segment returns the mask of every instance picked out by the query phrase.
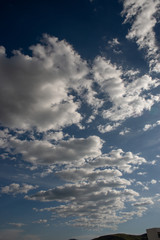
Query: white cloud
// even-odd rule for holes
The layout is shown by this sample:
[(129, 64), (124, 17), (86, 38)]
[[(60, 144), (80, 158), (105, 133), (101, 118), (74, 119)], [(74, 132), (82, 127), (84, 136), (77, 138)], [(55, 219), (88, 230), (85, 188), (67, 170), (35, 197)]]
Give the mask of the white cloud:
[(119, 135), (122, 135), (123, 136), (130, 132), (132, 130), (130, 128), (126, 128), (120, 132), (119, 131)]
[(25, 226), (25, 224), (23, 223), (9, 223), (9, 225), (11, 225), (15, 227), (19, 227), (19, 228), (23, 226)]
[[(80, 186), (80, 185), (74, 186), (76, 185), (68, 185), (63, 188), (55, 189), (44, 192), (40, 192), (35, 195), (30, 197), (30, 199), (35, 200), (44, 200), (44, 198), (51, 200), (55, 200), (58, 198), (60, 203), (62, 198), (64, 203), (67, 198), (69, 201), (66, 205), (63, 204), (59, 206), (41, 209), (34, 209), (37, 211), (50, 211), (53, 213), (53, 217), (59, 216), (63, 218), (69, 217), (73, 217), (76, 219), (67, 223), (70, 225), (88, 227), (108, 227), (113, 228), (122, 221), (122, 222), (126, 219), (119, 218), (116, 213), (124, 208), (125, 201), (134, 201), (138, 195), (135, 191), (127, 189), (125, 190), (112, 190), (106, 186), (105, 187), (105, 183), (100, 182), (96, 187), (95, 184), (91, 184), (90, 186), (85, 184)], [(86, 221), (82, 220), (86, 219)]]
[(154, 33), (154, 28), (157, 22), (156, 18), (155, 16), (159, 9), (159, 0), (124, 0), (123, 3), (123, 8), (122, 14), (125, 15), (125, 23), (129, 21), (132, 24), (127, 36), (128, 39), (135, 39), (140, 49), (145, 48), (147, 51), (147, 58), (149, 59), (150, 63), (154, 70), (159, 72), (159, 70), (156, 65), (160, 63), (158, 63), (159, 53), (158, 46), (156, 42), (155, 31)]
[(149, 198), (143, 198), (137, 200), (139, 201), (135, 203), (132, 205), (139, 208), (144, 207), (149, 205), (153, 205), (154, 204), (153, 199), (148, 197)]
[(104, 133), (114, 131), (119, 125), (120, 127), (120, 123), (113, 123), (115, 124), (110, 125), (112, 124), (100, 125), (98, 127), (99, 132)]
[(5, 56), (6, 51), (4, 47), (5, 46), (0, 46), (0, 55)]
[(137, 181), (136, 184), (137, 186), (141, 186), (142, 188), (142, 190), (147, 190), (148, 192), (149, 189), (148, 184), (149, 183), (145, 184), (140, 181)]
[(130, 77), (128, 78), (132, 78), (140, 73), (140, 71), (138, 70), (131, 70), (133, 69), (126, 71), (124, 74), (124, 75)]
[(111, 121), (117, 122), (126, 120), (127, 118), (141, 116), (145, 110), (150, 110), (153, 104), (160, 101), (160, 95), (155, 96), (150, 94), (149, 90), (158, 87), (159, 83), (158, 79), (153, 79), (148, 75), (146, 74), (131, 81), (127, 82), (125, 78), (123, 80), (122, 76), (123, 74), (122, 69), (118, 69), (116, 65), (111, 64), (111, 62), (101, 57), (97, 57), (94, 62), (93, 71), (94, 79), (99, 85), (102, 92), (107, 94), (108, 99), (113, 105), (108, 109), (104, 109), (102, 113), (103, 118), (109, 119)]
[[(133, 172), (140, 165), (146, 162), (144, 158), (142, 158), (137, 155), (130, 152), (125, 153), (120, 149), (116, 150), (112, 150), (109, 154), (102, 154), (99, 156), (85, 158), (83, 164), (79, 165), (74, 162), (74, 165), (67, 165), (58, 169), (54, 169), (55, 175), (66, 181), (66, 184), (47, 190), (42, 190), (32, 195), (26, 195), (25, 198), (31, 200), (50, 202), (55, 201), (59, 203), (57, 207), (51, 207), (39, 209), (33, 209), (36, 211), (49, 211), (53, 213), (52, 218), (61, 217), (66, 219), (66, 223), (73, 226), (78, 226), (92, 228), (92, 227), (96, 228), (101, 227), (116, 228), (117, 224), (127, 221), (129, 217), (127, 214), (120, 217), (119, 212), (126, 208), (126, 203), (134, 203), (139, 195), (138, 193), (132, 189), (132, 180), (128, 180), (123, 177), (123, 173), (119, 170), (129, 173)], [(135, 215), (139, 215), (138, 210), (134, 210), (130, 215), (130, 219)], [(75, 219), (69, 222), (68, 217), (72, 217)], [(141, 215), (147, 209), (141, 209)]]
[(131, 152), (126, 152), (126, 153), (121, 149), (116, 149), (118, 150), (113, 150), (107, 154), (103, 154), (103, 155), (89, 162), (89, 163), (91, 166), (104, 167), (116, 167), (120, 170), (124, 171), (125, 172), (131, 173), (139, 166), (144, 163), (146, 163), (146, 160), (138, 155), (139, 154), (134, 154)]
[(157, 180), (153, 179), (151, 180), (151, 184), (156, 184), (157, 182)]
[(82, 118), (78, 110), (80, 104), (74, 100), (74, 97), (70, 95), (70, 88), (79, 91), (84, 87), (88, 87), (90, 83), (84, 80), (88, 72), (87, 65), (66, 41), (58, 41), (57, 38), (44, 35), (43, 42), (29, 48), (32, 50), (32, 56), (24, 55), (22, 53), (15, 51), (15, 55), (9, 58), (5, 56), (0, 56), (0, 74), (2, 85), (0, 92), (1, 122), (4, 126), (27, 129), (34, 127), (41, 131), (51, 129), (59, 129), (65, 126), (79, 123)]
[(85, 161), (84, 158), (96, 157), (101, 154), (101, 150), (103, 142), (98, 136), (91, 136), (87, 138), (71, 138), (68, 140), (63, 140), (59, 141), (59, 143), (55, 145), (45, 140), (36, 140), (32, 141), (22, 140), (12, 137), (9, 142), (9, 146), (14, 149), (14, 154), (19, 153), (21, 153), (25, 161), (30, 162), (34, 164), (40, 164), (44, 165), (53, 164), (57, 163), (58, 164), (77, 162), (81, 164)]
[[(141, 199), (141, 209), (135, 210), (135, 203), (140, 194), (132, 189), (133, 181), (125, 176), (140, 168), (139, 167), (147, 161), (138, 155), (131, 152), (125, 152), (121, 149), (114, 149), (108, 153), (101, 153), (104, 141), (98, 136), (93, 136), (77, 138), (71, 137), (63, 132), (64, 127), (76, 124), (81, 129), (85, 129), (81, 122), (82, 116), (79, 110), (84, 101), (88, 103), (87, 107), (91, 107), (90, 118), (84, 117), (91, 123), (101, 111), (103, 117), (109, 120), (108, 124), (98, 126), (98, 130), (102, 133), (113, 131), (125, 120), (130, 117), (141, 116), (144, 110), (149, 110), (154, 103), (160, 101), (160, 95), (154, 96), (147, 92), (159, 85), (158, 79), (152, 79), (148, 74), (137, 78), (138, 72), (133, 70), (126, 72), (101, 56), (96, 58), (91, 70), (69, 44), (56, 38), (45, 35), (42, 43), (31, 47), (32, 56), (28, 56), (16, 51), (14, 57), (8, 58), (3, 54), (5, 49), (1, 48), (2, 55), (0, 61), (0, 76), (3, 76), (3, 90), (0, 90), (1, 118), (1, 123), (10, 128), (14, 128), (14, 133), (7, 128), (0, 132), (0, 143), (3, 149), (12, 156), (20, 154), (23, 161), (33, 164), (32, 170), (40, 166), (46, 166), (38, 176), (44, 177), (51, 173), (56, 177), (61, 178), (65, 183), (59, 186), (46, 190), (42, 190), (32, 195), (26, 195), (24, 199), (42, 201), (57, 201), (59, 206), (39, 210), (53, 212), (53, 217), (75, 217), (72, 221), (65, 220), (74, 226), (105, 227), (115, 228), (118, 224), (126, 221), (136, 215), (141, 215), (146, 209), (147, 200)], [(1, 193), (16, 195), (22, 193), (26, 194), (37, 186), (13, 183), (1, 188)], [(47, 219), (39, 219), (33, 223), (47, 223)], [(119, 133), (123, 135), (131, 130), (126, 128)], [(113, 39), (114, 45), (119, 45), (118, 39)], [(126, 201), (132, 209), (127, 211)], [(106, 108), (100, 109), (104, 104)]]
[(125, 93), (125, 89), (124, 84), (121, 78), (122, 72), (120, 69), (118, 69), (116, 65), (114, 65), (109, 61), (104, 58), (100, 57), (97, 57), (94, 61), (93, 70), (94, 78), (100, 86), (101, 87), (101, 91), (106, 93), (107, 95), (108, 93), (109, 99), (110, 101), (116, 103)]
[(34, 186), (26, 184), (22, 184), (22, 186), (19, 185), (21, 184), (13, 183), (7, 186), (1, 187), (1, 193), (6, 194), (14, 194), (12, 195), (27, 193), (31, 190), (38, 188), (38, 186)]
[(87, 166), (83, 166), (82, 168), (78, 169), (79, 168), (74, 168), (66, 169), (59, 171), (56, 172), (56, 176), (57, 175), (62, 178), (66, 181), (72, 182), (73, 183), (76, 181), (85, 182), (83, 181), (88, 181), (90, 182), (95, 181), (109, 179), (107, 180), (111, 181), (115, 178), (122, 176), (122, 174), (119, 170), (113, 169), (96, 170), (91, 166), (87, 168)]
[(61, 131), (54, 132), (48, 131), (50, 132), (45, 132), (43, 136), (43, 139), (46, 140), (53, 140), (58, 141), (64, 138), (66, 135), (64, 137), (64, 133)]
[(142, 176), (147, 174), (147, 172), (138, 172), (137, 174)]
[(160, 120), (157, 120), (159, 121), (155, 121), (157, 122), (153, 124), (146, 124), (143, 129), (143, 131), (147, 131), (152, 129), (160, 125)]
[(49, 222), (46, 220), (48, 219), (40, 219), (36, 221), (31, 222), (34, 223), (36, 223), (41, 224)]
[(108, 41), (108, 44), (111, 46), (109, 47), (114, 47), (118, 45), (120, 45), (120, 43), (117, 38), (113, 38), (113, 39)]

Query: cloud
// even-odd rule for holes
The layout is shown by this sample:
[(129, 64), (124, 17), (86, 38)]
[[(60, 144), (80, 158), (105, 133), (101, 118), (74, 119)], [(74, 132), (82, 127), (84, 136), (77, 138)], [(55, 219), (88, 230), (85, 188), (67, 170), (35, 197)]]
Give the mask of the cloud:
[[(150, 110), (154, 103), (160, 101), (160, 95), (152, 95), (149, 91), (154, 88), (156, 88), (159, 84), (158, 79), (153, 79), (148, 75), (146, 74), (140, 77), (134, 78), (128, 83), (124, 77), (123, 79), (123, 70), (114, 65), (106, 59), (101, 57), (97, 57), (94, 62), (93, 70), (94, 80), (100, 85), (100, 89), (103, 93), (107, 94), (108, 99), (112, 105), (109, 109), (103, 109), (102, 114), (103, 118), (115, 122), (123, 121), (131, 117), (135, 117), (143, 115), (144, 110)], [(104, 132), (105, 126), (102, 128)]]
[(160, 121), (159, 119), (156, 123), (152, 124), (146, 124), (143, 129), (143, 131), (147, 131), (152, 129), (160, 125)]
[[(85, 83), (85, 77), (88, 73), (87, 63), (80, 58), (80, 57), (66, 41), (59, 41), (57, 38), (44, 35), (41, 43), (29, 48), (32, 52), (32, 56), (25, 55), (18, 51), (14, 51), (14, 55), (8, 59), (3, 53), (0, 57), (0, 76), (2, 81), (2, 85), (0, 95), (1, 116), (0, 120), (3, 125), (7, 127), (29, 129), (35, 126), (38, 130), (42, 131), (50, 129), (59, 129), (65, 126), (79, 123), (82, 118), (78, 110), (80, 106), (79, 102), (76, 102), (70, 91), (71, 88), (77, 91), (90, 84), (90, 82)], [(2, 50), (5, 49), (1, 47)]]
[(153, 205), (154, 203), (152, 199), (152, 198), (147, 197), (149, 198), (144, 198), (138, 199), (140, 200), (132, 205), (139, 208), (149, 205)]
[(120, 123), (113, 123), (115, 124), (110, 125), (112, 124), (100, 125), (98, 127), (99, 132), (104, 133), (114, 131), (119, 125), (120, 127)]
[(157, 182), (157, 180), (153, 179), (151, 180), (151, 184), (156, 184)]
[(26, 184), (22, 184), (22, 186), (19, 185), (21, 184), (13, 183), (7, 186), (1, 187), (1, 193), (4, 194), (11, 194), (15, 195), (20, 194), (26, 193), (25, 194), (29, 192), (31, 190), (38, 188), (38, 186), (34, 186)]
[(130, 132), (132, 130), (130, 128), (126, 128), (120, 132), (119, 131), (119, 135), (122, 135), (123, 136)]
[(9, 225), (11, 225), (15, 227), (19, 227), (19, 228), (23, 226), (25, 226), (25, 224), (23, 223), (9, 223)]
[[(18, 51), (14, 51), (14, 55), (9, 58), (5, 55), (5, 49), (1, 46), (0, 69), (0, 76), (3, 80), (3, 88), (0, 92), (1, 115), (1, 122), (6, 128), (0, 131), (0, 144), (6, 155), (14, 158), (18, 153), (19, 159), (31, 164), (30, 170), (46, 167), (38, 176), (44, 177), (51, 173), (56, 177), (63, 180), (63, 184), (47, 190), (41, 190), (29, 196), (28, 191), (39, 187), (26, 184), (13, 183), (0, 189), (2, 194), (26, 194), (25, 199), (29, 200), (47, 202), (58, 202), (57, 206), (35, 211), (51, 211), (53, 219), (59, 217), (65, 218), (67, 224), (74, 226), (115, 228), (119, 224), (133, 218), (134, 215), (140, 215), (147, 210), (144, 206), (147, 200), (141, 199), (141, 208), (135, 205), (138, 197), (140, 201), (139, 193), (133, 190), (133, 180), (126, 178), (143, 164), (146, 164), (146, 160), (138, 154), (126, 152), (121, 149), (114, 149), (107, 153), (103, 153), (104, 141), (98, 136), (93, 135), (86, 137), (71, 137), (64, 131), (65, 127), (75, 124), (82, 130), (85, 126), (83, 121), (87, 119), (89, 123), (96, 119), (97, 115), (107, 119), (107, 124), (97, 126), (100, 133), (106, 133), (114, 130), (128, 118), (141, 116), (145, 110), (150, 110), (153, 104), (160, 101), (160, 96), (150, 94), (151, 90), (159, 85), (159, 81), (146, 74), (141, 77), (137, 70), (126, 71), (106, 59), (99, 56), (95, 58), (93, 65), (89, 68), (86, 61), (81, 58), (66, 41), (60, 41), (56, 38), (44, 35), (42, 42), (29, 48), (32, 52), (31, 56), (25, 55)], [(83, 103), (90, 111), (90, 117), (82, 115), (81, 107)], [(119, 133), (123, 136), (131, 129), (125, 128)], [(39, 219), (33, 223), (47, 223), (47, 219)], [(112, 44), (119, 45), (118, 39), (113, 39)], [(10, 224), (16, 226), (16, 222)], [(32, 240), (31, 236), (27, 238)]]
[[(85, 227), (90, 228), (100, 227), (116, 228), (117, 225), (128, 220), (128, 216), (120, 217), (119, 213), (123, 211), (126, 207), (126, 203), (134, 203), (139, 195), (137, 192), (132, 189), (132, 180), (128, 180), (123, 177), (123, 173), (121, 170), (125, 172), (130, 173), (137, 169), (141, 164), (146, 162), (145, 159), (138, 156), (130, 152), (125, 153), (120, 149), (114, 150), (107, 154), (101, 154), (100, 156), (94, 157), (94, 156), (86, 158), (84, 162), (80, 165), (76, 164), (63, 166), (54, 170), (55, 175), (63, 179), (66, 183), (60, 186), (46, 190), (42, 190), (32, 195), (26, 195), (24, 199), (46, 202), (57, 202), (59, 206), (39, 209), (33, 209), (40, 212), (47, 211), (52, 212), (52, 218), (55, 219), (58, 217), (65, 218), (68, 225)], [(139, 210), (134, 210), (130, 216), (130, 220), (135, 215), (137, 215)], [(67, 220), (72, 217), (75, 220)], [(147, 210), (142, 209), (141, 213)], [(129, 208), (127, 212), (130, 212)]]
[(159, 64), (158, 62), (159, 54), (159, 50), (156, 39), (154, 28), (157, 22), (156, 17), (156, 12), (157, 14), (160, 6), (158, 0), (138, 0), (140, 1), (132, 0), (124, 0), (123, 3), (123, 8), (122, 15), (125, 15), (125, 19), (124, 23), (129, 22), (131, 23), (131, 28), (128, 33), (126, 37), (129, 39), (135, 39), (137, 44), (139, 47), (139, 49), (143, 49), (143, 48), (147, 50), (147, 58), (149, 59), (150, 65), (154, 71), (158, 71), (159, 72), (157, 64)]
[(117, 38), (113, 38), (112, 40), (108, 41), (108, 44), (112, 47), (116, 47), (114, 46), (120, 45), (120, 43)]
[(94, 157), (96, 157), (101, 154), (101, 150), (103, 142), (98, 136), (90, 136), (87, 138), (70, 138), (69, 140), (65, 140), (59, 141), (59, 143), (55, 145), (48, 141), (44, 140), (34, 140), (32, 141), (22, 140), (12, 137), (9, 142), (10, 149), (14, 148), (14, 154), (18, 153), (22, 154), (24, 160), (28, 162), (30, 162), (34, 164), (40, 164), (45, 165), (58, 163), (57, 164), (69, 163), (68, 164), (76, 161), (80, 163), (79, 164), (83, 163), (85, 158)]
[[(63, 218), (73, 217), (76, 219), (70, 222), (66, 222), (70, 225), (86, 227), (108, 227), (113, 228), (123, 220), (117, 216), (116, 213), (124, 208), (124, 201), (132, 201), (139, 195), (135, 191), (127, 189), (122, 191), (107, 189), (104, 184), (100, 183), (93, 192), (93, 184), (91, 187), (85, 185), (81, 187), (79, 193), (75, 191), (77, 187), (79, 188), (80, 186), (67, 186), (66, 185), (67, 189), (62, 189), (61, 194), (57, 192), (57, 188), (55, 193), (63, 198), (63, 201), (65, 201), (69, 189), (69, 193), (72, 193), (72, 199), (70, 196), (69, 200), (70, 202), (64, 205), (64, 204), (56, 207), (44, 208), (45, 209), (35, 210), (40, 212), (47, 211), (53, 212), (52, 218), (56, 218), (56, 215)], [(53, 195), (53, 189), (52, 194), (48, 192), (38, 193), (43, 195), (43, 197), (49, 195), (55, 198), (55, 195)], [(32, 200), (39, 200), (40, 196), (36, 195), (32, 196)], [(88, 191), (87, 188), (88, 187)]]
[(139, 166), (144, 163), (146, 163), (146, 160), (138, 155), (139, 154), (134, 154), (131, 152), (126, 152), (126, 153), (121, 149), (116, 149), (118, 150), (113, 150), (107, 154), (103, 154), (103, 155), (89, 162), (89, 163), (91, 166), (102, 167), (116, 167), (120, 170), (124, 171), (125, 172), (131, 173)]
[(82, 181), (80, 182), (88, 181), (90, 182), (99, 180), (103, 180), (107, 179), (110, 181), (111, 181), (116, 177), (122, 176), (122, 174), (119, 170), (113, 169), (95, 170), (91, 165), (90, 167), (86, 165), (82, 166), (84, 167), (77, 169), (79, 168), (72, 168), (66, 169), (59, 171), (56, 172), (56, 176), (57, 175), (66, 181), (68, 181), (73, 183), (76, 181)]
[(115, 54), (121, 54), (122, 52), (119, 47), (120, 45), (120, 43), (117, 38), (113, 38), (113, 39), (108, 41), (107, 43), (108, 43), (106, 48), (108, 49), (112, 49)]
[(40, 219), (36, 221), (31, 222), (34, 223), (36, 223), (41, 224), (49, 222), (46, 220), (48, 219)]
[[(110, 123), (104, 126), (100, 125), (99, 128), (100, 132), (107, 132), (115, 129), (120, 123), (128, 118), (142, 115), (144, 110), (150, 110), (153, 104), (160, 101), (160, 96), (148, 93), (152, 88), (156, 88), (159, 84), (158, 79), (152, 79), (148, 74), (137, 78), (137, 71), (129, 70), (125, 72), (119, 67), (113, 64), (108, 60), (102, 57), (97, 56), (94, 61), (92, 67), (89, 68), (88, 64), (74, 50), (70, 44), (63, 40), (61, 41), (54, 37), (44, 35), (42, 41), (36, 45), (30, 47), (31, 56), (25, 55), (18, 51), (14, 51), (14, 55), (9, 58), (3, 53), (0, 57), (0, 76), (2, 80), (2, 86), (0, 94), (0, 104), (1, 108), (0, 115), (0, 121), (3, 126), (16, 129), (30, 130), (34, 128), (39, 131), (43, 131), (54, 130), (58, 135), (53, 137), (57, 139), (63, 138), (62, 128), (75, 124), (82, 129), (86, 127), (81, 124), (83, 117), (80, 112), (81, 104), (86, 103), (92, 108), (91, 118), (87, 122), (94, 120), (96, 115), (99, 114), (98, 109), (103, 107), (101, 116), (116, 123)], [(105, 106), (108, 101), (111, 103), (111, 107), (106, 109)], [(127, 83), (126, 76), (132, 80)], [(114, 44), (118, 44), (118, 40), (114, 39)], [(98, 88), (94, 87), (95, 83), (98, 84)]]

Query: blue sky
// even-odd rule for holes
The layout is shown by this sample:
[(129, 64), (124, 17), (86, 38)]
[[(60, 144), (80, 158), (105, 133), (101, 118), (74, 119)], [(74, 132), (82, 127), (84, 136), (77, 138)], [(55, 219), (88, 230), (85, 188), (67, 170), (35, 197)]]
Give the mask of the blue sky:
[(67, 240), (73, 238), (80, 240), (88, 240), (101, 235), (120, 232), (139, 234), (145, 233), (146, 228), (159, 227), (160, 203), (159, 180), (160, 139), (159, 135), (160, 125), (160, 94), (159, 15), (160, 5), (158, 0), (117, 0), (107, 1), (103, 0), (35, 1), (13, 1), (9, 0), (1, 3), (0, 16), (0, 118), (0, 144), (1, 148), (0, 187), (0, 240)]

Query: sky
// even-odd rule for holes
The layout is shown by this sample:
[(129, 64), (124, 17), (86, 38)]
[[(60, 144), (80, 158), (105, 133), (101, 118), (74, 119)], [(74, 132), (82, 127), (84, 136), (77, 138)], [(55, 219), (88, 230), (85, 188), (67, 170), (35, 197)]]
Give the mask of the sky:
[(113, 233), (144, 234), (147, 228), (159, 227), (160, 205), (160, 89), (160, 5), (159, 0), (59, 0), (32, 1), (7, 0), (1, 1), (0, 14), (0, 151), (1, 155), (0, 168), (0, 240), (67, 240), (71, 239), (90, 240), (96, 237)]

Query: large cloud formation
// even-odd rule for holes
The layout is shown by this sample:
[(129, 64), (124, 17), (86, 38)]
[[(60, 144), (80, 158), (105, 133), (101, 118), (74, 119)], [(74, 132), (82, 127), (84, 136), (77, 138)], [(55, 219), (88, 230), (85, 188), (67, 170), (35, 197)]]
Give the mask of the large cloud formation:
[[(127, 119), (133, 117), (141, 116), (145, 110), (150, 110), (155, 103), (160, 102), (160, 95), (151, 91), (159, 86), (159, 79), (150, 74), (142, 74), (138, 71), (126, 70), (103, 57), (97, 56), (90, 67), (66, 41), (61, 41), (54, 37), (44, 35), (42, 41), (36, 45), (30, 47), (31, 54), (27, 55), (15, 50), (12, 57), (6, 57), (5, 47), (0, 47), (0, 76), (1, 80), (0, 97), (0, 122), (2, 127), (0, 131), (0, 144), (3, 151), (3, 159), (9, 158), (21, 160), (25, 166), (32, 165), (32, 169), (46, 169), (38, 176), (43, 177), (53, 173), (62, 185), (39, 191), (31, 195), (26, 195), (24, 199), (55, 203), (56, 205), (46, 208), (39, 209), (35, 208), (36, 211), (48, 211), (53, 213), (52, 218), (61, 217), (66, 218), (67, 224), (86, 227), (108, 227), (115, 228), (118, 224), (132, 219), (135, 215), (140, 216), (146, 211), (148, 206), (154, 203), (152, 198), (142, 198), (135, 189), (135, 179), (127, 177), (146, 163), (146, 159), (130, 151), (126, 152), (119, 148), (114, 148), (107, 153), (103, 150), (104, 140), (94, 134), (78, 136), (71, 136), (70, 132), (64, 131), (75, 123), (81, 130), (95, 120), (98, 113), (105, 125), (94, 126), (102, 133), (113, 131)], [(155, 14), (158, 8), (158, 1), (140, 0), (125, 0), (124, 7), (125, 22), (131, 21), (132, 26), (126, 38), (135, 39), (139, 47), (147, 49), (147, 56), (150, 66), (150, 70), (158, 70), (158, 49), (153, 29), (156, 23)], [(1, 194), (25, 194), (38, 187), (28, 184), (19, 184), (14, 182), (1, 188)], [(154, 125), (146, 125), (144, 130), (158, 126), (159, 122)], [(148, 25), (142, 25), (144, 16)], [(121, 135), (125, 134), (129, 129), (125, 128)], [(86, 114), (85, 108), (89, 110), (90, 117)], [(114, 40), (114, 44), (119, 44), (118, 40)]]
[(1, 51), (0, 58), (0, 74), (1, 80), (0, 101), (1, 111), (0, 109), (1, 122), (4, 126), (27, 129), (33, 127), (37, 127), (37, 130), (58, 129), (67, 125), (76, 124), (81, 120), (81, 115), (78, 113), (79, 103), (75, 101), (73, 96), (69, 94), (69, 89), (72, 85), (72, 89), (77, 89), (81, 86), (88, 71), (86, 62), (81, 59), (79, 55), (75, 52), (69, 44), (64, 41), (58, 41), (57, 38), (44, 35), (43, 42), (29, 48), (32, 50), (32, 56), (25, 55), (18, 51), (14, 51), (14, 56), (7, 58), (3, 50)]

